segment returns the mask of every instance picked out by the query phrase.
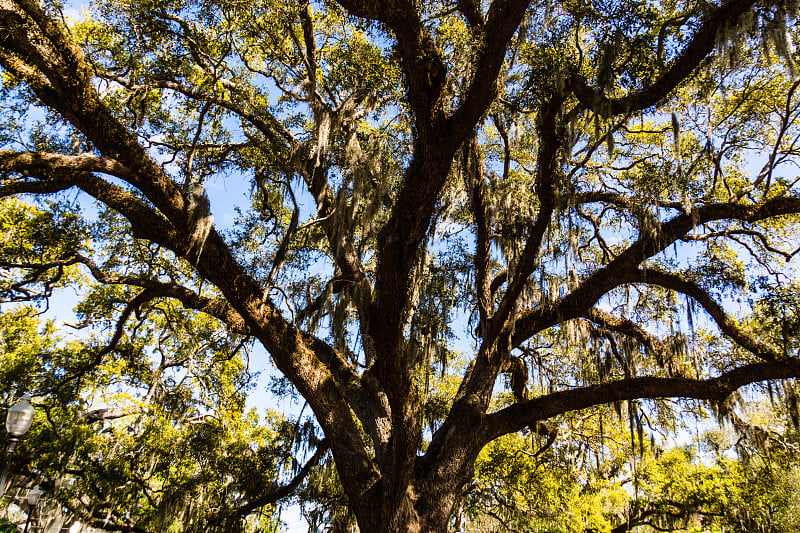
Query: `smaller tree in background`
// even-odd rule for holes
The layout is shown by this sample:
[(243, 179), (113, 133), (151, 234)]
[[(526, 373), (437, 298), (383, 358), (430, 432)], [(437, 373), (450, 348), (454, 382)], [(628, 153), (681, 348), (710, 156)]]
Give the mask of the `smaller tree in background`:
[[(66, 329), (95, 324), (95, 330), (86, 330), (73, 342), (58, 337), (53, 321), (40, 321), (41, 311), (26, 304), (0, 314), (0, 402), (10, 406), (22, 391), (47, 391), (47, 395), (36, 397), (36, 421), (13, 457), (11, 495), (38, 484), (46, 491), (46, 520), (76, 520), (101, 529), (135, 531), (239, 531), (255, 520), (262, 531), (278, 530), (277, 503), (295, 489), (310, 467), (319, 462), (327, 448), (308, 421), (289, 420), (272, 411), (245, 410), (245, 396), (255, 381), (247, 366), (247, 340), (220, 329), (206, 317), (166, 301), (131, 307), (129, 291), (102, 285), (87, 289), (77, 311), (81, 324), (62, 325)], [(87, 225), (65, 234), (65, 225), (78, 224), (75, 218), (54, 216), (18, 201), (5, 199), (0, 207), (0, 232), (7, 237), (0, 244), (5, 261), (22, 261), (33, 255), (48, 260), (45, 250), (57, 257), (66, 234), (89, 239), (100, 226)], [(75, 266), (66, 262), (54, 277), (42, 282), (43, 294), (18, 292), (19, 300), (32, 301), (43, 299), (68, 284), (74, 288), (84, 282)], [(129, 314), (136, 326), (124, 335), (117, 331), (110, 346), (104, 344), (98, 325), (111, 326), (115, 308)], [(148, 250), (119, 241), (113, 251), (116, 260), (125, 263), (131, 253), (148, 255)], [(102, 232), (113, 226), (114, 216), (101, 212)], [(93, 362), (102, 355), (101, 365)]]

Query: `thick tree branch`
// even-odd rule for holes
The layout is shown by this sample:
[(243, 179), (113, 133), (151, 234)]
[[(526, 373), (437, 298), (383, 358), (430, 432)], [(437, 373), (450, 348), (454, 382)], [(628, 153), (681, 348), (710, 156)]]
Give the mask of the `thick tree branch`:
[(631, 282), (652, 284), (677, 291), (694, 299), (706, 310), (719, 327), (720, 331), (742, 347), (761, 359), (768, 361), (780, 359), (784, 357), (777, 348), (763, 342), (744, 331), (742, 331), (724, 310), (721, 305), (714, 301), (706, 291), (694, 282), (684, 279), (677, 275), (652, 269), (639, 269), (625, 276), (627, 281)]
[(309, 474), (314, 467), (318, 465), (329, 449), (329, 444), (327, 440), (323, 440), (317, 446), (316, 451), (289, 483), (281, 486), (271, 488), (259, 496), (234, 511), (232, 517), (238, 519), (246, 516), (257, 509), (266, 505), (276, 503), (280, 500), (290, 496)]
[(701, 380), (674, 377), (670, 378), (645, 377), (629, 379), (558, 392), (527, 401), (514, 404), (486, 417), (480, 441), (487, 443), (502, 435), (520, 430), (528, 425), (572, 411), (624, 400), (670, 398), (690, 398), (720, 402), (738, 389), (749, 384), (767, 380), (795, 378), (800, 377), (800, 359), (784, 359), (779, 361), (748, 364), (725, 373), (716, 378)]
[(392, 0), (377, 0), (373, 1), (365, 0), (339, 0), (336, 2), (352, 14), (359, 17), (382, 22), (390, 25), (403, 23), (406, 19), (408, 12), (416, 10), (412, 2)]
[(27, 170), (33, 171), (38, 170), (43, 171), (100, 172), (127, 180), (133, 179), (131, 171), (117, 161), (106, 157), (96, 157), (86, 154), (75, 156), (42, 152), (24, 152), (0, 151), (0, 172), (19, 172)]
[[(540, 201), (540, 209), (518, 263), (515, 267), (504, 296), (497, 310), (489, 322), (478, 353), (468, 368), (453, 402), (451, 410), (444, 422), (434, 434), (426, 454), (419, 464), (436, 464), (443, 457), (460, 457), (467, 461), (474, 449), (471, 436), (478, 426), (490, 400), (493, 386), (509, 352), (507, 348), (496, 340), (511, 315), (515, 311), (516, 303), (528, 278), (535, 268), (535, 258), (547, 227), (550, 223), (555, 204), (553, 182), (555, 177), (557, 156), (561, 146), (561, 129), (557, 121), (563, 98), (556, 94), (544, 111), (540, 128), (541, 146), (538, 158), (538, 170), (536, 191)], [(431, 479), (444, 475), (444, 472), (434, 472)]]
[(480, 4), (475, 0), (458, 0), (458, 5), (457, 3), (458, 10), (466, 19), (473, 31), (479, 31), (483, 29), (485, 21), (483, 15), (480, 11)]
[(317, 88), (317, 72), (318, 65), (316, 55), (316, 44), (310, 3), (306, 2), (300, 12), (301, 27), (303, 32), (304, 51), (302, 52), (306, 65), (310, 86), (309, 92), (316, 92)]
[(729, 0), (709, 15), (674, 62), (649, 86), (623, 97), (609, 98), (599, 89), (590, 87), (584, 77), (577, 73), (572, 76), (569, 84), (582, 106), (606, 118), (646, 109), (660, 103), (701, 64), (703, 60), (711, 54), (719, 40), (720, 33), (726, 26), (735, 24), (736, 20), (756, 4), (755, 0)]
[(42, 185), (40, 189), (46, 191), (51, 187), (56, 190), (64, 190), (66, 184), (77, 187), (121, 214), (130, 222), (134, 230), (134, 235), (160, 244), (182, 256), (188, 251), (188, 243), (179, 232), (150, 206), (123, 188), (95, 176), (86, 170), (95, 170), (105, 172), (123, 178), (132, 176), (128, 169), (110, 158), (87, 156), (70, 156), (46, 153), (20, 153), (7, 151), (0, 153), (0, 171), (26, 174), (38, 180)]
[[(431, 35), (423, 25), (416, 5), (408, 0), (386, 0), (374, 2), (366, 2), (359, 0), (340, 0), (337, 2), (353, 14), (362, 17), (383, 22), (392, 29), (395, 35), (407, 86), (407, 97), (417, 120), (417, 127), (422, 128), (421, 135), (428, 138), (444, 117), (440, 99), (446, 73), (445, 65)], [(432, 124), (429, 118), (435, 118), (436, 124)]]
[(92, 422), (104, 420), (112, 420), (140, 413), (140, 409), (113, 407), (106, 408), (95, 409), (84, 413), (79, 417), (88, 422)]
[(75, 181), (66, 177), (61, 181), (51, 181), (47, 182), (35, 181), (14, 181), (0, 185), (0, 198), (21, 194), (51, 194), (66, 190), (76, 185)]

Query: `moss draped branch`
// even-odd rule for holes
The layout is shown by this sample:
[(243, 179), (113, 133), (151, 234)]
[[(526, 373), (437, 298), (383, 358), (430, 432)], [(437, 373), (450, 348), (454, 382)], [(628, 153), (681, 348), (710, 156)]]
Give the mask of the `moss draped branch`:
[(644, 234), (613, 260), (584, 279), (577, 288), (556, 302), (522, 313), (515, 323), (514, 331), (507, 330), (503, 335), (510, 335), (512, 345), (516, 347), (534, 335), (560, 322), (578, 317), (586, 310), (594, 306), (603, 295), (626, 282), (626, 276), (633, 276), (639, 265), (647, 259), (656, 255), (684, 236), (696, 226), (714, 221), (727, 220), (754, 223), (775, 217), (800, 214), (800, 198), (783, 196), (752, 204), (728, 203), (710, 204), (694, 208), (691, 214), (683, 213), (660, 225), (658, 231)]
[(606, 118), (646, 109), (659, 104), (676, 88), (689, 77), (692, 72), (712, 53), (720, 38), (720, 34), (726, 26), (734, 24), (742, 15), (752, 8), (757, 2), (753, 0), (728, 0), (707, 16), (689, 42), (672, 63), (653, 83), (639, 90), (622, 97), (609, 98), (600, 89), (589, 86), (587, 80), (580, 74), (574, 73), (569, 80), (570, 87), (582, 106)]
[(518, 431), (529, 425), (569, 412), (624, 400), (671, 398), (689, 398), (721, 402), (738, 389), (747, 385), (762, 381), (800, 377), (800, 359), (785, 359), (779, 361), (748, 364), (724, 373), (717, 377), (704, 380), (675, 377), (644, 377), (625, 379), (596, 385), (557, 392), (515, 404), (487, 416), (480, 439), (485, 443), (511, 432)]
[(717, 325), (722, 333), (754, 355), (761, 359), (769, 361), (784, 358), (777, 348), (761, 341), (740, 328), (724, 310), (721, 305), (712, 299), (708, 292), (691, 280), (684, 279), (678, 275), (653, 269), (640, 269), (625, 275), (625, 281), (636, 283), (644, 283), (660, 286), (689, 296), (703, 307)]

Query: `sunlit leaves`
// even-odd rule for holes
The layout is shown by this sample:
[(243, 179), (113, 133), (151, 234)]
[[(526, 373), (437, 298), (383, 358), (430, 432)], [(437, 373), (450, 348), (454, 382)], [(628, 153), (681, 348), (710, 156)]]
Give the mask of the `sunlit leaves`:
[(51, 295), (54, 289), (73, 283), (78, 279), (76, 271), (70, 259), (84, 247), (88, 228), (68, 204), (51, 203), (49, 211), (40, 210), (13, 198), (3, 200), (0, 206), (0, 253), (2, 257), (0, 264), (0, 299), (7, 301), (37, 301)]

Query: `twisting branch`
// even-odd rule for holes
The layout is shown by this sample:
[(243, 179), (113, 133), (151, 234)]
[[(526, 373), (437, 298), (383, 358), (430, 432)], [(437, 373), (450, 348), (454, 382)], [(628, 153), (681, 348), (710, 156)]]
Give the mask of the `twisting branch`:
[[(257, 114), (231, 100), (219, 97), (192, 86), (186, 85), (172, 79), (163, 78), (150, 82), (150, 86), (170, 90), (195, 100), (213, 104), (235, 114), (253, 126), (277, 147), (284, 147), (295, 144), (296, 140), (291, 132), (286, 128), (273, 116), (265, 110), (261, 110), (262, 115)], [(109, 73), (101, 73), (103, 77), (118, 83), (130, 90), (142, 89), (145, 87), (133, 84), (125, 78)]]
[(528, 279), (536, 267), (536, 260), (545, 234), (550, 224), (555, 207), (555, 194), (553, 189), (556, 176), (558, 156), (563, 144), (563, 126), (557, 123), (563, 100), (563, 96), (555, 94), (546, 107), (541, 121), (540, 138), (541, 147), (538, 155), (536, 193), (539, 200), (539, 210), (517, 264), (513, 266), (513, 270), (505, 293), (495, 315), (492, 319), (491, 327), (487, 335), (483, 340), (485, 344), (493, 344), (501, 330), (514, 312), (518, 300)]
[(753, 363), (731, 370), (715, 378), (704, 380), (676, 377), (645, 377), (625, 379), (592, 386), (556, 392), (527, 401), (514, 404), (486, 417), (480, 439), (485, 444), (502, 435), (520, 430), (527, 426), (568, 412), (624, 400), (670, 398), (690, 398), (720, 402), (741, 387), (760, 381), (800, 377), (800, 359), (785, 359), (778, 361)]
[(84, 364), (80, 365), (67, 376), (61, 379), (56, 387), (57, 390), (61, 389), (74, 380), (79, 380), (90, 371), (98, 366), (102, 363), (104, 357), (116, 349), (118, 344), (125, 332), (125, 324), (132, 314), (137, 311), (145, 303), (161, 296), (159, 290), (143, 289), (128, 302), (116, 322), (114, 333), (109, 342), (95, 353), (91, 360)]
[(296, 488), (301, 484), (315, 466), (317, 466), (329, 449), (329, 444), (327, 438), (318, 444), (315, 452), (298, 473), (294, 476), (290, 482), (282, 486), (274, 487), (264, 491), (261, 495), (235, 510), (232, 514), (232, 517), (239, 519), (246, 516), (255, 510), (266, 505), (278, 502), (278, 501), (291, 495)]
[[(593, 237), (603, 254), (603, 260), (607, 262), (611, 260), (615, 256), (614, 252), (604, 239), (601, 232), (601, 221), (606, 212), (605, 208), (600, 215), (594, 216), (584, 211), (580, 205), (576, 206), (576, 211), (580, 217), (589, 222), (592, 226), (594, 236)], [(590, 239), (586, 245), (586, 247), (592, 241)]]
[[(782, 256), (786, 261), (790, 261), (792, 257), (792, 253), (783, 251), (771, 245), (767, 237), (762, 233), (754, 230), (744, 229), (730, 229), (710, 232), (703, 234), (691, 234), (682, 238), (682, 240), (689, 241), (703, 241), (716, 238), (721, 238), (730, 237), (744, 246), (742, 242), (735, 238), (735, 236), (747, 236), (759, 241), (764, 249), (774, 254)], [(750, 251), (754, 258), (759, 259), (759, 254)]]
[(491, 222), (487, 202), (487, 195), (482, 158), (478, 146), (473, 138), (464, 145), (463, 152), (463, 160), (462, 165), (465, 184), (470, 196), (470, 202), (476, 228), (476, 249), (474, 261), (476, 272), (476, 283), (479, 317), (479, 330), (481, 337), (493, 310), (489, 276), (490, 257), (490, 228)]
[[(0, 268), (7, 269), (24, 269), (30, 271), (24, 278), (12, 284), (1, 293), (9, 295), (9, 301), (15, 302), (30, 301), (42, 296), (48, 297), (52, 295), (52, 291), (56, 283), (62, 279), (65, 267), (73, 265), (77, 262), (73, 257), (59, 260), (40, 263), (19, 262), (0, 260)], [(43, 291), (39, 293), (34, 293), (28, 288), (29, 284), (43, 284)], [(53, 269), (57, 270), (52, 276), (45, 278), (45, 274)]]
[(684, 279), (677, 275), (652, 269), (639, 269), (625, 276), (627, 282), (645, 283), (659, 286), (677, 291), (694, 299), (706, 310), (719, 327), (721, 332), (726, 335), (739, 345), (761, 359), (768, 361), (782, 359), (783, 356), (778, 349), (763, 342), (743, 331), (736, 324), (725, 312), (721, 305), (714, 301), (707, 292), (694, 282)]
[(161, 296), (174, 299), (180, 302), (185, 308), (200, 311), (221, 321), (233, 332), (245, 335), (252, 334), (240, 314), (223, 298), (211, 298), (202, 296), (187, 288), (177, 284), (160, 282), (149, 278), (105, 273), (92, 260), (77, 253), (74, 261), (85, 265), (96, 280), (105, 284), (116, 284), (140, 287), (157, 293)]
[(636, 340), (651, 350), (655, 356), (659, 364), (663, 365), (669, 361), (670, 357), (663, 342), (655, 336), (649, 333), (630, 320), (617, 317), (597, 308), (593, 308), (588, 310), (584, 313), (584, 317), (593, 322), (609, 330), (618, 332)]
[(719, 32), (726, 26), (733, 23), (757, 3), (753, 0), (729, 0), (709, 15), (674, 62), (650, 85), (643, 89), (618, 98), (608, 98), (602, 90), (589, 86), (586, 79), (580, 74), (574, 73), (569, 82), (571, 88), (583, 107), (605, 118), (642, 110), (656, 105), (690, 75), (713, 50), (718, 41)]

